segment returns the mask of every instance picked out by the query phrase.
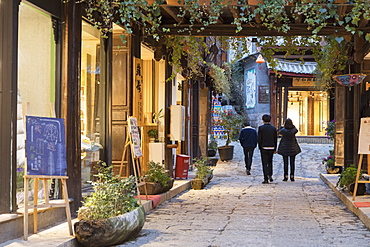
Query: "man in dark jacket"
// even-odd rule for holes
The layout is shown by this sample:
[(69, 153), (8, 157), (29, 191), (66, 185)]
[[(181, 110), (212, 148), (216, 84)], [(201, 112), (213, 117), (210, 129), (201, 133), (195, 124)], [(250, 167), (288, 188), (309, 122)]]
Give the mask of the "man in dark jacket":
[(249, 122), (246, 122), (243, 129), (240, 131), (239, 140), (242, 147), (243, 147), (245, 164), (247, 176), (252, 174), (250, 173), (252, 161), (254, 150), (257, 145), (257, 131), (253, 128), (251, 127)]
[(262, 183), (267, 184), (273, 181), (272, 175), (273, 173), (273, 154), (276, 153), (277, 141), (277, 132), (274, 126), (270, 124), (271, 116), (265, 113), (262, 118), (264, 124), (258, 127), (258, 144), (261, 154), (262, 164), (263, 168), (264, 180)]

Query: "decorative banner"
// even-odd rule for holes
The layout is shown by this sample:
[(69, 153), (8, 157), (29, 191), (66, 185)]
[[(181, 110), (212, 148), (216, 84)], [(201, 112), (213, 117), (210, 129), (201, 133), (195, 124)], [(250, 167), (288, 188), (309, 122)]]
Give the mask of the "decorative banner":
[(137, 158), (142, 156), (141, 146), (141, 142), (139, 130), (137, 126), (137, 119), (134, 117), (129, 117), (129, 122), (128, 127), (129, 125), (129, 130), (131, 137), (132, 144), (133, 146), (134, 158)]
[(27, 175), (39, 175), (62, 176), (66, 176), (67, 174), (66, 152), (65, 143), (65, 138), (64, 119), (40, 117), (26, 116), (26, 146), (27, 168)]
[(143, 102), (143, 70), (142, 72), (143, 66), (143, 60), (136, 58), (134, 60), (134, 83), (133, 98), (134, 96), (133, 105), (133, 115), (138, 117), (137, 118), (137, 122), (141, 127), (144, 123)]
[(359, 139), (358, 154), (370, 154), (370, 118), (361, 118), (361, 122), (359, 134)]
[(247, 109), (250, 109), (255, 107), (256, 103), (256, 76), (255, 69), (252, 69), (245, 72), (245, 74), (244, 79), (245, 77), (246, 93), (246, 105)]

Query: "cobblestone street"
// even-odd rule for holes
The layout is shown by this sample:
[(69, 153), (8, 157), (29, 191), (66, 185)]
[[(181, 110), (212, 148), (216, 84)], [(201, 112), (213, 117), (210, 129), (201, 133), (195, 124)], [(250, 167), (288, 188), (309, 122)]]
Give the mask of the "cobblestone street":
[(182, 193), (149, 212), (143, 229), (137, 238), (119, 246), (187, 246), (198, 247), (248, 246), (370, 246), (370, 230), (351, 212), (347, 208), (327, 185), (319, 179), (319, 174), (325, 172), (324, 166), (321, 162), (322, 158), (327, 157), (333, 145), (321, 144), (301, 144), (302, 153), (297, 156), (296, 163), (295, 182), (283, 182), (283, 165), (282, 156), (274, 154), (274, 182), (267, 184), (261, 184), (263, 179), (260, 155), (258, 148), (256, 148), (250, 177), (245, 172), (242, 149), (238, 143), (234, 143), (234, 160), (226, 162), (219, 161), (214, 170), (214, 177), (204, 190), (189, 190)]

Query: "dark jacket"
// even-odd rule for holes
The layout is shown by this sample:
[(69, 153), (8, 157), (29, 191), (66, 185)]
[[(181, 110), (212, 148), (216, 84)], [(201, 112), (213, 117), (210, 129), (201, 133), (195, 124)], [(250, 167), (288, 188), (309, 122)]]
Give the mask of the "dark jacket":
[(278, 135), (282, 136), (278, 149), (278, 154), (285, 156), (294, 156), (300, 153), (301, 151), (300, 147), (297, 141), (295, 136), (298, 131), (295, 127), (292, 129), (287, 129), (283, 128), (278, 131)]
[(276, 128), (269, 123), (265, 123), (264, 125), (259, 126), (258, 131), (258, 143), (259, 149), (263, 149), (265, 147), (271, 147), (275, 148), (272, 150), (276, 151), (277, 143), (277, 133)]
[(255, 148), (257, 145), (257, 131), (253, 128), (249, 126), (243, 128), (240, 133), (239, 138), (240, 143), (242, 147), (251, 147)]

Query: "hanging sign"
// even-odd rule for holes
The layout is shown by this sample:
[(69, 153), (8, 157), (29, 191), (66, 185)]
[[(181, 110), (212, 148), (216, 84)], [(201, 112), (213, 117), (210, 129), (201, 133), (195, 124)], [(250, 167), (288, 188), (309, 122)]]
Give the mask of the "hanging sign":
[(370, 117), (366, 118), (361, 118), (361, 122), (359, 134), (359, 140), (358, 153), (361, 154), (370, 154)]
[(129, 125), (129, 130), (133, 147), (134, 158), (137, 158), (142, 156), (141, 145), (140, 135), (139, 130), (137, 124), (137, 119), (134, 117), (129, 117), (129, 122), (128, 127)]
[(62, 176), (66, 176), (67, 174), (66, 152), (65, 143), (65, 138), (64, 119), (40, 117), (26, 116), (26, 147), (27, 169), (27, 175), (39, 175)]

